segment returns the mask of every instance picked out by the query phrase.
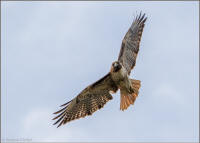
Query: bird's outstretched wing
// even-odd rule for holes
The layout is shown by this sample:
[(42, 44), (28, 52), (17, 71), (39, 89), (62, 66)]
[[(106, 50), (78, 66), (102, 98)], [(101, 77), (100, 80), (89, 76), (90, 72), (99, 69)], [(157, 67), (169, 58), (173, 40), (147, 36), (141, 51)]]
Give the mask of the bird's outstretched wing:
[(57, 120), (54, 124), (54, 125), (58, 123), (58, 127), (69, 122), (73, 120), (78, 119), (85, 116), (90, 115), (99, 109), (103, 107), (106, 103), (108, 101), (112, 99), (112, 95), (108, 92), (112, 91), (115, 92), (119, 89), (118, 88), (115, 84), (111, 78), (110, 73), (109, 73), (96, 82), (86, 88), (76, 97), (72, 100), (62, 105), (61, 104), (62, 109), (54, 113), (54, 114), (58, 114), (59, 113), (53, 120), (57, 119)]
[(122, 63), (122, 64), (126, 69), (129, 75), (131, 71), (132, 70), (136, 63), (136, 59), (138, 51), (139, 51), (139, 47), (142, 34), (146, 19), (148, 18), (144, 16), (146, 15), (144, 13), (143, 16), (140, 12), (140, 15), (135, 18), (131, 26), (125, 36), (122, 42), (122, 43), (118, 59), (118, 61)]

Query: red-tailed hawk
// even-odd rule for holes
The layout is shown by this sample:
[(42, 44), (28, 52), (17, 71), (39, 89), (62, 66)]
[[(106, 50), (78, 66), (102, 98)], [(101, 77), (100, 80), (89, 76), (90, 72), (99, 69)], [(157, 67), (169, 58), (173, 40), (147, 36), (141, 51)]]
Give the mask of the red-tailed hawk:
[(63, 108), (53, 114), (58, 114), (53, 120), (57, 119), (54, 125), (58, 123), (58, 127), (67, 123), (71, 121), (88, 115), (92, 115), (93, 113), (104, 106), (107, 102), (113, 98), (111, 93), (116, 93), (119, 88), (120, 90), (121, 99), (120, 104), (120, 110), (126, 110), (130, 105), (134, 103), (138, 94), (139, 89), (141, 85), (139, 80), (131, 79), (129, 77), (131, 71), (136, 63), (136, 59), (139, 49), (140, 41), (145, 23), (147, 18), (144, 13), (142, 16), (141, 12), (134, 20), (131, 26), (125, 36), (122, 42), (121, 49), (119, 54), (118, 61), (113, 62), (109, 73), (99, 80), (85, 88), (84, 90), (73, 99), (65, 104), (61, 105)]

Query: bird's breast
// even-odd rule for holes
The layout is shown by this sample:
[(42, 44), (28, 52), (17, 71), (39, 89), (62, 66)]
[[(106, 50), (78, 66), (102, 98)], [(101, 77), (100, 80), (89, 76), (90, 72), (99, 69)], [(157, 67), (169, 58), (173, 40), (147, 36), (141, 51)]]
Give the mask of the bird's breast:
[(129, 77), (128, 76), (128, 75), (125, 69), (122, 67), (119, 71), (115, 72), (112, 72), (111, 75), (113, 80), (116, 84), (120, 82), (122, 82)]

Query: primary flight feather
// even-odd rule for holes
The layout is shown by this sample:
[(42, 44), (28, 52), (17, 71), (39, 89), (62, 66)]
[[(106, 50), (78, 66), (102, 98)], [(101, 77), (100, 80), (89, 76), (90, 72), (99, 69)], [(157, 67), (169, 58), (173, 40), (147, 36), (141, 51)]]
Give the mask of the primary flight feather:
[(121, 98), (120, 105), (120, 109), (123, 110), (127, 109), (130, 105), (134, 103), (138, 95), (139, 89), (141, 85), (139, 80), (131, 79), (129, 77), (131, 71), (134, 67), (136, 63), (136, 58), (139, 50), (140, 42), (143, 30), (147, 17), (143, 14), (140, 13), (134, 20), (131, 26), (125, 36), (123, 40), (121, 45), (121, 49), (119, 54), (118, 61), (113, 62), (111, 66), (110, 72), (104, 76), (104, 77), (92, 84), (87, 87), (74, 98), (74, 99), (60, 106), (63, 108), (53, 114), (58, 114), (53, 120), (58, 119), (54, 124), (58, 124), (57, 128), (58, 127), (67, 123), (73, 120), (90, 115), (96, 111), (104, 106), (107, 102), (113, 98), (111, 93), (116, 93), (119, 88), (120, 90), (120, 94)]

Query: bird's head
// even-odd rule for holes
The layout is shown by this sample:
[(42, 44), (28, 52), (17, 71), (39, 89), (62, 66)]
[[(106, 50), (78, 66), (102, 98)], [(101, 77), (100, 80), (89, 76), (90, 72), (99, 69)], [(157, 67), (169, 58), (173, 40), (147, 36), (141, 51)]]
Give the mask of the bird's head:
[(121, 63), (119, 61), (115, 61), (114, 63), (113, 61), (111, 68), (111, 72), (118, 72), (122, 67)]

